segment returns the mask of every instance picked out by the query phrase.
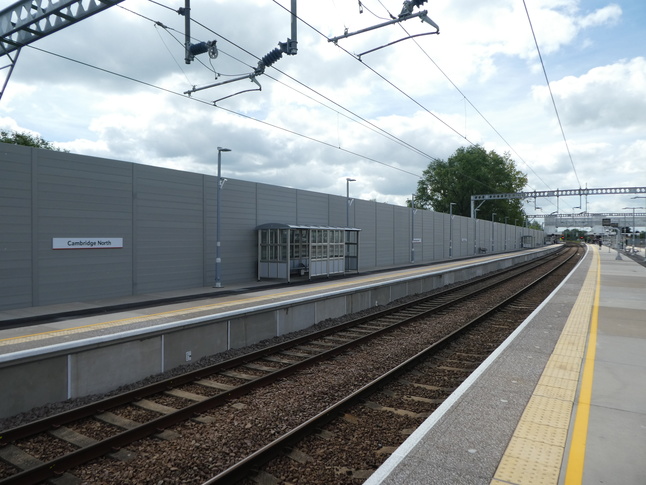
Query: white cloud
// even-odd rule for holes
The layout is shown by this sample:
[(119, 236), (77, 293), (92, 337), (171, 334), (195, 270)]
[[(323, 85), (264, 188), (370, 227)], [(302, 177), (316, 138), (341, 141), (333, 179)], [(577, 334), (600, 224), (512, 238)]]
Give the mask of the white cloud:
[[(192, 0), (193, 18), (220, 35), (194, 24), (192, 34), (196, 40), (218, 39), (219, 58), (185, 65), (182, 45), (184, 18), (146, 0), (130, 0), (121, 5), (177, 30), (168, 32), (118, 6), (40, 41), (33, 45), (172, 91), (177, 95), (25, 47), (0, 105), (0, 125), (27, 128), (71, 151), (214, 174), (218, 146), (230, 147), (223, 168), (229, 177), (344, 195), (347, 175), (357, 179), (352, 186), (354, 196), (402, 204), (416, 188), (417, 179), (432, 157), (445, 159), (470, 141), (504, 152), (510, 150), (495, 131), (503, 135), (537, 175), (519, 162), (519, 168), (528, 173), (533, 190), (577, 186), (545, 88), (531, 86), (544, 83), (523, 3), (513, 0), (430, 2), (423, 6), (441, 29), (441, 34), (424, 36), (408, 40), (364, 56), (361, 63), (342, 50), (357, 53), (401, 38), (407, 34), (397, 25), (338, 41), (339, 48), (298, 21), (298, 56), (285, 56), (258, 78), (263, 91), (240, 94), (211, 106), (214, 99), (255, 86), (248, 79), (194, 93), (191, 101), (180, 93), (216, 81), (211, 68), (222, 74), (249, 75), (261, 57), (290, 37), (290, 15), (271, 1)], [(621, 11), (634, 0), (591, 8), (579, 0), (552, 0), (528, 5), (582, 183), (627, 185), (644, 176), (638, 154), (644, 143), (644, 58), (626, 59), (620, 34), (627, 28)], [(360, 15), (357, 3), (325, 0), (298, 3), (298, 15), (326, 35), (335, 35), (383, 22), (366, 10)], [(388, 16), (381, 4), (397, 15), (402, 1), (362, 2), (377, 15)], [(412, 19), (403, 25), (412, 35), (432, 30), (428, 25)], [(604, 174), (605, 167), (617, 156), (622, 156), (622, 174)], [(401, 139), (393, 141), (343, 108)], [(368, 65), (392, 84), (370, 71)], [(289, 8), (289, 0), (278, 2)]]
[[(641, 57), (629, 60), (623, 60), (615, 64), (593, 68), (585, 74), (579, 77), (569, 76), (551, 83), (552, 91), (563, 122), (566, 126), (588, 129), (598, 128), (616, 130), (645, 131), (646, 125), (646, 59)], [(553, 110), (547, 87), (534, 87), (534, 94), (537, 100), (544, 105), (546, 110)]]

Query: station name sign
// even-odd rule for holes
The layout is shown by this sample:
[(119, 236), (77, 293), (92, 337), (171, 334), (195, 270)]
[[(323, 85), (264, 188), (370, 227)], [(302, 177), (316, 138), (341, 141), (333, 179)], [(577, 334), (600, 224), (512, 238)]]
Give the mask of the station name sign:
[(123, 238), (52, 238), (52, 249), (56, 250), (65, 249), (106, 249), (123, 248)]

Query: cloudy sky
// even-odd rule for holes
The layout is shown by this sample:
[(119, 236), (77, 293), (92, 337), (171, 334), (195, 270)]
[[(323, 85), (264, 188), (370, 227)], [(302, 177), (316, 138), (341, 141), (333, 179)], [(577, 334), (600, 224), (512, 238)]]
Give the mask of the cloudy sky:
[[(415, 19), (330, 43), (327, 39), (378, 24), (401, 12), (402, 0), (323, 0), (298, 2), (298, 55), (284, 56), (257, 79), (263, 89), (212, 102), (243, 90), (258, 88), (249, 78), (185, 95), (186, 91), (252, 73), (260, 58), (291, 36), (290, 0), (191, 0), (193, 42), (217, 40), (218, 57), (201, 54), (188, 66), (183, 59), (184, 18), (176, 13), (185, 0), (125, 0), (121, 4), (23, 48), (0, 105), (0, 128), (33, 132), (71, 152), (210, 174), (216, 173), (218, 145), (233, 150), (223, 154), (223, 176), (345, 196), (347, 176), (357, 179), (351, 185), (351, 196), (403, 205), (416, 188), (419, 177), (432, 159), (446, 159), (459, 147), (478, 143), (499, 153), (509, 152), (520, 170), (529, 176), (528, 190), (646, 186), (646, 5), (640, 0), (432, 0), (423, 7), (440, 29), (440, 34), (419, 36), (361, 56), (356, 55), (411, 35), (435, 31), (434, 27)], [(625, 206), (646, 206), (646, 199), (631, 200), (632, 195), (560, 198), (559, 212), (621, 212)], [(557, 199), (540, 199), (525, 206), (528, 214), (556, 212)], [(561, 121), (561, 131), (530, 26), (531, 21)]]

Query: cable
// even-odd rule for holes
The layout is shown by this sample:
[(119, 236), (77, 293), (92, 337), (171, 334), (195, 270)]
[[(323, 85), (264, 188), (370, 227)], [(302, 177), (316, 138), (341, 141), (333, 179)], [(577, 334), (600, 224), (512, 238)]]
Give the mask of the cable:
[[(551, 188), (536, 172), (529, 163), (524, 160), (523, 158), (515, 149), (484, 115), (471, 101), (453, 81), (446, 73), (434, 60), (422, 46), (415, 39), (411, 39), (428, 59), (449, 82), (476, 112), (490, 127), (500, 138), (514, 153), (537, 178), (550, 190)], [(377, 0), (391, 18), (393, 16), (383, 4), (381, 0)], [(410, 34), (403, 24), (399, 23), (400, 28), (408, 35), (410, 36)], [(555, 205), (551, 200), (550, 204)], [(528, 185), (531, 190), (533, 188)]]
[(31, 44), (24, 46), (44, 53), (50, 55), (94, 69), (136, 83), (190, 100), (211, 106), (227, 112), (262, 124), (306, 139), (341, 151), (384, 166), (411, 175), (420, 179), (420, 175), (375, 159), (344, 148), (338, 147), (332, 144), (281, 126), (276, 125), (230, 109), (215, 105), (213, 103), (193, 97), (187, 97), (182, 93), (178, 92), (144, 81), (81, 61), (76, 59), (33, 46)]
[(579, 188), (581, 188), (581, 184), (572, 157), (564, 131), (558, 111), (553, 94), (543, 60), (539, 47), (525, 0), (523, 0), (523, 3), (530, 27), (542, 68), (551, 99), (562, 135), (567, 151)]
[[(380, 78), (391, 86), (426, 112), (435, 118), (460, 137), (472, 145), (475, 144), (468, 139), (468, 138), (439, 117), (408, 94), (370, 66), (342, 47), (337, 43), (335, 43), (336, 46), (350, 56), (359, 62)], [(295, 17), (315, 32), (327, 40), (329, 40), (329, 38), (319, 30), (298, 16)], [(275, 0), (271, 0), (277, 5), (284, 10), (289, 11)]]
[[(271, 66), (279, 72), (293, 81), (310, 90), (323, 98), (375, 128), (363, 125), (373, 131), (377, 130), (382, 133), (391, 140), (414, 151), (423, 156), (435, 161), (439, 161), (438, 159), (427, 154), (404, 141), (393, 135), (348, 109), (335, 102), (312, 88), (290, 76), (274, 66)], [(470, 144), (475, 146), (475, 144), (443, 120), (433, 113), (371, 67), (346, 50), (340, 47), (347, 54), (360, 61), (365, 66), (378, 76), (434, 117)], [(426, 52), (422, 49), (427, 56), (436, 66), (442, 73), (478, 113), (518, 156), (522, 159), (513, 148), (491, 124), (440, 68)], [(224, 37), (198, 21), (191, 19), (195, 23), (205, 29), (246, 53), (257, 59), (259, 58), (232, 41)], [(268, 76), (271, 79), (291, 89), (308, 98), (318, 102), (324, 106), (351, 120), (352, 118), (329, 107), (275, 78)], [(315, 32), (327, 39), (324, 34), (307, 22), (297, 16), (297, 19), (301, 21)], [(154, 0), (149, 0), (150, 2), (174, 11), (173, 9)], [(381, 18), (375, 14), (359, 1), (359, 6), (367, 9), (374, 17)], [(291, 12), (281, 5), (276, 0), (272, 0), (281, 8), (291, 14)], [(481, 183), (481, 181), (474, 179), (467, 174), (461, 174), (471, 180)], [(533, 172), (533, 169), (523, 160), (523, 161)], [(495, 189), (483, 184), (491, 190)], [(346, 151), (339, 146), (336, 148)], [(413, 174), (414, 175), (421, 178), (421, 175)], [(231, 55), (232, 58), (242, 62)], [(412, 172), (405, 171), (407, 173), (412, 174)], [(383, 6), (380, 0), (377, 1)], [(391, 18), (394, 17), (388, 12)], [(403, 30), (409, 35), (406, 29)], [(328, 144), (330, 147), (335, 145)], [(539, 179), (541, 178), (534, 172)], [(420, 48), (419, 44), (415, 41)]]
[[(274, 66), (271, 66), (277, 71), (287, 77), (291, 80), (308, 89), (324, 99), (330, 102), (368, 124), (372, 126), (377, 130), (381, 132), (393, 141), (412, 150), (421, 155), (431, 160), (436, 160), (438, 159), (426, 153), (383, 129), (350, 110), (337, 103), (333, 100), (282, 71)], [(261, 59), (249, 51), (205, 25), (194, 19), (190, 19), (195, 23), (201, 27), (258, 60)], [(339, 114), (351, 120), (353, 119), (329, 107), (310, 97), (273, 77), (267, 76), (271, 79), (295, 91), (309, 99), (313, 100)], [(148, 0), (151, 2), (169, 9), (171, 8), (166, 6), (154, 0)], [(249, 66), (233, 56), (228, 56), (253, 69), (253, 66)]]

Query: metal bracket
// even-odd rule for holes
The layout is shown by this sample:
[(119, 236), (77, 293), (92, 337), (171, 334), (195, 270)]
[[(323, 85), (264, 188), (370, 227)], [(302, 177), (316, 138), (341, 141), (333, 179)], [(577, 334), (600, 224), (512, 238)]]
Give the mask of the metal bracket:
[(369, 27), (353, 32), (346, 32), (339, 36), (328, 38), (328, 42), (332, 42), (337, 43), (339, 40), (370, 31), (390, 25), (398, 23), (418, 17), (424, 22), (428, 23), (437, 29), (433, 34), (439, 34), (439, 26), (427, 16), (428, 11), (424, 10), (414, 14), (405, 14), (397, 18)]
[[(254, 74), (247, 76), (250, 80), (258, 86), (258, 88), (256, 89), (251, 89), (243, 90), (238, 92), (218, 99), (213, 101), (213, 105), (216, 106), (218, 102), (247, 92), (262, 91), (262, 87), (258, 81), (257, 81), (256, 77)], [(240, 79), (235, 79), (238, 80)], [(234, 81), (229, 81), (232, 82)]]

